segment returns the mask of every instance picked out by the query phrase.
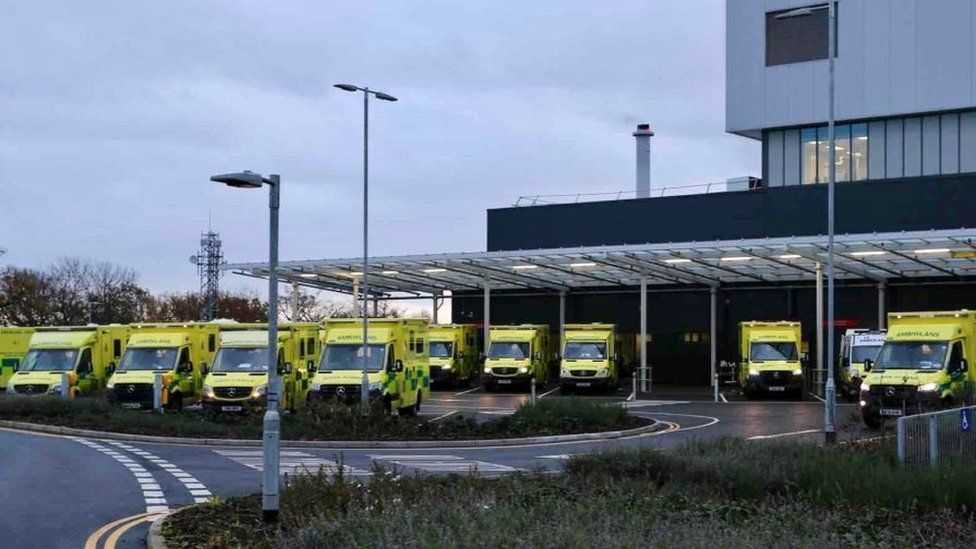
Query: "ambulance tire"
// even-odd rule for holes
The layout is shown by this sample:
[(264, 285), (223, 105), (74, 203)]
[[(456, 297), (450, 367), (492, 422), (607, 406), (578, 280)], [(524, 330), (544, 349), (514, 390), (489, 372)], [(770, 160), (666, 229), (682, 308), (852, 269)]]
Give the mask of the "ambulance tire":
[(183, 394), (179, 392), (171, 394), (170, 402), (168, 404), (169, 411), (182, 412), (183, 408)]
[(865, 424), (868, 428), (873, 429), (877, 429), (881, 427), (882, 421), (880, 415), (871, 413), (862, 413), (862, 417)]
[(383, 397), (383, 409), (384, 415), (388, 416), (392, 414), (392, 406), (390, 396)]
[(570, 395), (574, 392), (573, 391), (572, 387), (568, 384), (561, 384), (560, 387), (560, 394), (566, 396)]

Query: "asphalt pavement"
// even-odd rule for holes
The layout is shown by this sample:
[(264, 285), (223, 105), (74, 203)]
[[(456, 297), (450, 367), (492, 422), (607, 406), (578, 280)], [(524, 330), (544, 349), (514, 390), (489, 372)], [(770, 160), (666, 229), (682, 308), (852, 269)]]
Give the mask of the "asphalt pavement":
[[(218, 495), (224, 497), (260, 491), (261, 452), (259, 448), (133, 443), (0, 430), (0, 494), (0, 538), (11, 547), (144, 547), (149, 521), (162, 513)], [(615, 440), (479, 448), (395, 449), (282, 449), (282, 473), (292, 474), (307, 470), (342, 470), (349, 476), (368, 479), (375, 463), (408, 474), (474, 473), (487, 476), (505, 475), (515, 471), (557, 471), (570, 455), (622, 447), (673, 447), (689, 440), (731, 436), (761, 438), (817, 436), (823, 420), (823, 405), (817, 401), (767, 401), (745, 402), (732, 398), (718, 404), (704, 399), (704, 394), (670, 393), (664, 389), (625, 403), (633, 413), (665, 423), (666, 430)], [(489, 393), (478, 390), (436, 391), (420, 412), (432, 422), (457, 414), (467, 414), (481, 421), (512, 412), (529, 397), (523, 394)], [(584, 398), (624, 401), (626, 390), (612, 396), (596, 395)], [(840, 403), (838, 418), (853, 418), (852, 406)], [(557, 392), (540, 391), (541, 398), (563, 398)]]

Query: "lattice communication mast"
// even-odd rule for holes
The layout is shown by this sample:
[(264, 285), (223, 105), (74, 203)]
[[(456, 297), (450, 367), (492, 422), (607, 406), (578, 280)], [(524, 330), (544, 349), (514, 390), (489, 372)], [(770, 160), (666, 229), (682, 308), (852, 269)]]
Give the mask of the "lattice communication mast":
[(225, 262), (222, 252), (222, 243), (217, 232), (210, 230), (201, 234), (200, 243), (200, 249), (197, 255), (190, 256), (190, 262), (196, 265), (200, 278), (200, 287), (201, 303), (200, 320), (207, 321), (218, 318), (219, 280), (221, 273), (220, 267)]

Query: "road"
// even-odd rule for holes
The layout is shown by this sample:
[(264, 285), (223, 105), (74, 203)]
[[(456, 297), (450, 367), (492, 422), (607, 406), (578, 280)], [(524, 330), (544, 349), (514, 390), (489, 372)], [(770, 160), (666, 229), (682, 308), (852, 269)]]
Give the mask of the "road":
[[(83, 548), (88, 539), (96, 542), (86, 547), (144, 547), (148, 521), (157, 514), (217, 495), (226, 497), (260, 490), (260, 449), (210, 446), (128, 443), (0, 430), (0, 494), (0, 538), (16, 547)], [(702, 400), (646, 397), (627, 404), (633, 413), (669, 424), (667, 430), (615, 441), (475, 448), (403, 449), (285, 449), (281, 458), (283, 472), (338, 468), (341, 462), (346, 474), (367, 478), (374, 463), (408, 473), (438, 474), (475, 472), (489, 477), (521, 470), (558, 470), (569, 455), (616, 447), (673, 447), (691, 439), (705, 439), (723, 436), (761, 437), (778, 436), (813, 436), (822, 424), (823, 410), (819, 402), (779, 402), (775, 401), (714, 403)], [(455, 414), (469, 414), (481, 420), (512, 412), (527, 396), (514, 394), (487, 394), (479, 390), (434, 393), (421, 412), (432, 421)], [(843, 404), (838, 417), (851, 414), (849, 406)], [(552, 392), (542, 398), (563, 398)]]

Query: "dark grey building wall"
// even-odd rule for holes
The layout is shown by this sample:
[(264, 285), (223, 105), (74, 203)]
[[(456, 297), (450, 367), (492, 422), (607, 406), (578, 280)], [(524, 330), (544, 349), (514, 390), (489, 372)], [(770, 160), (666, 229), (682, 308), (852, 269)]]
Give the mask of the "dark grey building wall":
[[(757, 191), (513, 208), (488, 210), (488, 251), (560, 247), (679, 242), (818, 235), (826, 233), (826, 185), (807, 185), (772, 188)], [(846, 183), (836, 186), (836, 230), (838, 234), (961, 228), (976, 226), (975, 175), (962, 175)]]

